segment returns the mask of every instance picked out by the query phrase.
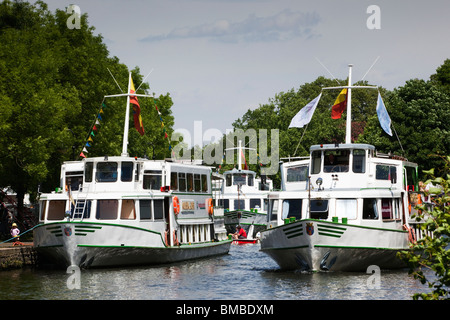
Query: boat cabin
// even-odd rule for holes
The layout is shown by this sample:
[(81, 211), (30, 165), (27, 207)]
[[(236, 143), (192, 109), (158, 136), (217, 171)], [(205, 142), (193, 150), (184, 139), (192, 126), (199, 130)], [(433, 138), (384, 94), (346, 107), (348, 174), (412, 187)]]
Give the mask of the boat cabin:
[[(113, 157), (91, 158), (80, 161), (73, 161), (65, 162), (62, 166), (60, 181), (60, 187), (51, 193), (41, 197), (40, 214), (40, 221), (47, 223), (61, 221), (88, 221), (125, 223), (137, 227), (150, 227), (155, 231), (164, 233), (165, 229), (177, 230), (180, 243), (191, 243), (209, 241), (214, 238), (214, 234), (209, 234), (214, 223), (208, 210), (208, 200), (211, 196), (211, 168), (202, 166), (165, 161), (156, 161), (137, 158), (117, 156)], [(175, 197), (180, 211), (174, 210)]]
[(376, 153), (374, 146), (363, 144), (330, 144), (326, 145), (315, 145), (310, 148), (311, 156), (309, 161), (301, 160), (282, 164), (283, 192), (274, 192), (269, 195), (269, 208), (268, 221), (270, 226), (282, 224), (289, 220), (308, 219), (315, 219), (335, 221), (342, 220), (353, 222), (364, 220), (403, 223), (409, 216), (411, 208), (410, 200), (413, 193), (417, 193), (418, 187), (418, 178), (417, 165), (399, 157)]

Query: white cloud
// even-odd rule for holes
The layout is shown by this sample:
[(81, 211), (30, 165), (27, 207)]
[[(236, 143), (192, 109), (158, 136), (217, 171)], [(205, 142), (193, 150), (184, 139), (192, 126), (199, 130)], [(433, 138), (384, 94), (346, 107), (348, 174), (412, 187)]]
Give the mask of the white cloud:
[(260, 42), (289, 40), (298, 37), (309, 37), (314, 36), (313, 28), (319, 24), (320, 16), (315, 12), (307, 13), (286, 9), (274, 15), (263, 17), (259, 17), (253, 14), (249, 15), (246, 19), (236, 22), (225, 19), (218, 20), (213, 23), (209, 23), (173, 29), (166, 34), (149, 35), (140, 41), (155, 41), (181, 39), (204, 38), (224, 42), (238, 42), (242, 41), (251, 42)]

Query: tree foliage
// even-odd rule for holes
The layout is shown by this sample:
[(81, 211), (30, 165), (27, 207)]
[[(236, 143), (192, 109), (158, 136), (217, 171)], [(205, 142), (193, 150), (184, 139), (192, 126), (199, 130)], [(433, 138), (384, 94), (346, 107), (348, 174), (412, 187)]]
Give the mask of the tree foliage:
[(425, 237), (419, 240), (413, 245), (409, 251), (404, 251), (400, 253), (400, 257), (408, 264), (410, 273), (423, 284), (427, 284), (431, 291), (427, 293), (418, 293), (414, 294), (413, 298), (427, 300), (450, 299), (450, 231), (450, 156), (441, 158), (445, 163), (443, 170), (443, 176), (435, 176), (435, 170), (433, 169), (424, 172), (429, 178), (424, 184), (432, 184), (434, 187), (425, 192), (425, 196), (432, 196), (432, 208), (424, 204), (418, 206), (418, 213), (415, 218), (419, 221), (423, 221), (420, 227)]
[[(26, 193), (36, 194), (39, 183), (42, 191), (49, 191), (58, 185), (60, 165), (63, 161), (77, 158), (85, 144), (100, 108), (104, 95), (121, 93), (107, 69), (114, 75), (123, 90), (127, 89), (129, 69), (115, 57), (111, 57), (101, 35), (94, 35), (94, 27), (89, 25), (86, 13), (81, 18), (80, 29), (68, 29), (67, 24), (68, 15), (64, 10), (49, 11), (45, 3), (38, 1), (34, 4), (20, 1), (2, 1), (0, 6), (0, 116), (2, 120), (0, 124), (0, 186), (9, 186), (18, 193), (19, 200)], [(121, 153), (126, 98), (107, 98), (102, 123), (86, 156), (117, 155)], [(140, 98), (141, 112), (146, 133), (142, 138), (134, 128), (130, 114), (129, 153), (134, 156), (142, 156), (149, 153), (153, 145), (157, 157), (169, 156), (168, 141), (164, 139), (160, 120), (152, 99)], [(172, 102), (169, 93), (155, 98), (169, 136), (174, 122), (171, 110)], [(136, 88), (144, 79), (138, 67), (131, 70)], [(150, 93), (149, 85), (144, 83), (138, 93)]]

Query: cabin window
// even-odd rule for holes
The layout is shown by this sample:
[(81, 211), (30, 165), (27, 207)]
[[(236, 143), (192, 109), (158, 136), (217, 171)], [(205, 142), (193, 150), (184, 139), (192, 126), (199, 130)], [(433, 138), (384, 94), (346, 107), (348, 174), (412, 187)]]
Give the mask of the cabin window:
[(250, 199), (250, 209), (256, 209), (260, 210), (261, 208), (261, 199)]
[(47, 205), (47, 201), (41, 201), (40, 204), (41, 202), (40, 209), (40, 220), (44, 220), (45, 218), (45, 212)]
[(249, 176), (248, 174), (248, 186), (253, 186), (254, 184), (254, 177), (251, 173)]
[(328, 200), (311, 200), (310, 204), (310, 208), (311, 218), (314, 219), (327, 219), (328, 217)]
[(245, 210), (245, 200), (234, 200), (234, 210)]
[(417, 171), (415, 167), (406, 167), (408, 166), (405, 167), (406, 171), (406, 181), (403, 182), (406, 184), (406, 189), (409, 191), (419, 191), (418, 184), (418, 180)]
[(179, 191), (184, 191), (185, 193), (186, 189), (186, 174), (181, 172), (179, 174), (178, 172), (179, 186)]
[(193, 180), (193, 175), (192, 173), (188, 173), (186, 174), (187, 186), (187, 191), (190, 192), (194, 191)]
[(201, 178), (200, 174), (194, 174), (194, 190), (195, 192), (199, 192), (203, 191), (201, 189)]
[(207, 175), (201, 175), (202, 183), (202, 191), (204, 192), (208, 192), (208, 182)]
[(312, 163), (311, 161), (312, 167), (312, 174), (316, 174), (320, 172), (321, 166), (321, 151), (313, 151), (312, 154)]
[(377, 220), (379, 216), (377, 206), (377, 200), (375, 199), (366, 198), (364, 199), (363, 200), (363, 219), (370, 219)]
[(172, 190), (178, 190), (178, 173), (176, 172), (171, 172), (171, 177), (170, 175), (171, 179), (170, 188)]
[(246, 183), (246, 175), (244, 174), (234, 174), (233, 177), (233, 185), (245, 185)]
[(66, 178), (65, 185), (73, 191), (74, 190), (79, 190), (80, 186), (83, 182), (83, 171), (74, 171), (72, 172), (66, 172), (65, 176)]
[(348, 172), (349, 170), (349, 150), (328, 150), (324, 152), (324, 172)]
[(226, 176), (226, 185), (227, 187), (232, 185), (232, 176), (233, 175), (229, 174), (227, 175)]
[(356, 219), (357, 217), (357, 200), (355, 199), (336, 199), (336, 216), (340, 218), (345, 217), (349, 219)]
[(151, 203), (152, 205), (152, 200), (139, 200), (140, 218), (142, 220), (148, 220), (152, 219), (152, 208)]
[(134, 200), (126, 199), (128, 200), (122, 200), (122, 203), (121, 214), (120, 218), (126, 220), (135, 220), (136, 218), (135, 205)]
[(392, 200), (393, 199), (382, 199), (381, 201), (381, 205), (382, 219), (384, 220), (388, 220), (393, 219)]
[(97, 200), (97, 202), (96, 219), (101, 220), (113, 220), (117, 219), (118, 205), (118, 200)]
[(116, 182), (117, 180), (117, 174), (118, 164), (115, 162), (99, 162), (98, 164), (97, 162), (96, 181), (99, 182)]
[(287, 169), (287, 182), (295, 182), (306, 181), (308, 176), (308, 166), (301, 166), (297, 167), (292, 167)]
[(157, 199), (159, 200), (154, 200), (154, 218), (155, 220), (159, 220), (164, 219), (164, 200), (160, 199), (162, 200)]
[(268, 221), (275, 221), (277, 220), (278, 212), (278, 200), (270, 200), (269, 205), (269, 215), (267, 215)]
[(85, 165), (85, 173), (84, 171), (85, 176), (84, 178), (85, 182), (92, 182), (93, 174), (93, 163), (91, 162), (86, 162)]
[(353, 172), (356, 173), (365, 173), (365, 150), (360, 149), (356, 149), (354, 150), (353, 151)]
[(397, 179), (397, 171), (395, 166), (381, 165), (377, 165), (376, 168), (376, 179), (379, 180), (390, 180), (394, 183), (396, 183)]
[(135, 181), (139, 181), (140, 171), (140, 164), (138, 163), (136, 163), (135, 177)]
[(63, 220), (65, 216), (65, 212), (66, 202), (65, 200), (51, 200), (53, 201), (49, 201), (48, 206), (47, 220)]
[(283, 219), (287, 218), (294, 217), (297, 219), (301, 219), (302, 205), (302, 200), (300, 199), (286, 199), (288, 200), (283, 200), (283, 206), (282, 217)]
[(222, 206), (223, 208), (228, 210), (229, 208), (229, 199), (219, 199), (218, 202), (219, 206)]
[(160, 170), (144, 170), (143, 187), (144, 189), (159, 190), (161, 190), (160, 189), (162, 185), (162, 171)]
[(133, 173), (133, 162), (122, 162), (121, 165), (121, 181), (127, 182), (132, 181)]

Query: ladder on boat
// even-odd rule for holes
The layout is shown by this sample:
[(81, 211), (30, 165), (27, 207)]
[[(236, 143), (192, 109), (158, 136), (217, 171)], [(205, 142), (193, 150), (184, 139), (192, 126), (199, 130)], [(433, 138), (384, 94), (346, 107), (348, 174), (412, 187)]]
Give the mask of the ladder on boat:
[(72, 200), (71, 212), (70, 216), (71, 220), (80, 219), (82, 220), (87, 217), (86, 214), (87, 213), (86, 208), (91, 205), (87, 199), (87, 196), (89, 192), (89, 190), (82, 196), (84, 197), (80, 197), (80, 192), (82, 192), (83, 187), (80, 183), (80, 185), (78, 189), (77, 195), (75, 200)]

